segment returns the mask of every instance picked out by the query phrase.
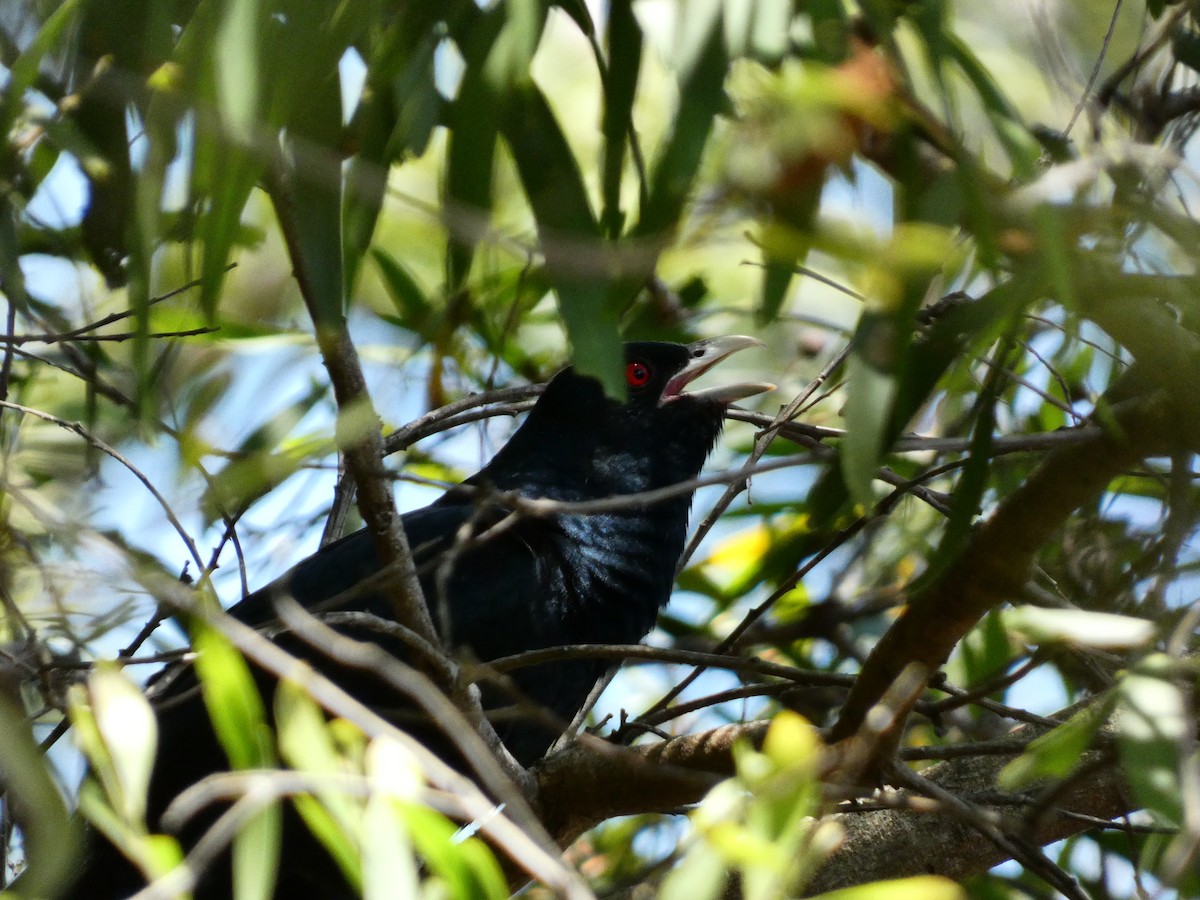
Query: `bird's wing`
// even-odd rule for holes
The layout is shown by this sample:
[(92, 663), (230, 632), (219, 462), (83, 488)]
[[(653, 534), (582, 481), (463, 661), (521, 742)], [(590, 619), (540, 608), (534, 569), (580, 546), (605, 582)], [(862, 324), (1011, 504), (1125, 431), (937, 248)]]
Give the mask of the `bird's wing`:
[[(506, 510), (452, 503), (429, 506), (404, 515), (402, 519), (431, 615), (450, 654), (483, 662), (529, 650), (587, 641), (597, 626), (581, 621), (581, 598), (577, 597), (578, 573), (569, 572), (575, 561), (563, 548), (563, 532), (554, 518), (527, 518), (487, 538), (486, 531), (502, 521)], [(394, 620), (390, 598), (379, 588), (363, 590), (360, 584), (380, 570), (371, 535), (362, 530), (318, 551), (277, 581), (251, 595), (231, 609), (232, 615), (257, 626), (275, 618), (272, 597), (284, 591), (308, 609), (343, 609), (369, 612), (382, 619)], [(502, 708), (527, 701), (563, 720), (570, 720), (607, 664), (586, 659), (518, 670), (502, 687), (484, 684), (485, 706)], [(527, 712), (522, 720), (498, 725), (498, 731), (516, 757), (527, 765), (540, 756), (557, 735), (554, 729), (531, 724)], [(372, 641), (402, 659), (411, 656), (402, 642), (366, 628), (340, 626), (338, 630), (355, 638)], [(286, 640), (289, 649), (309, 659), (316, 652)], [(372, 699), (375, 692), (366, 685), (358, 685), (358, 694)], [(643, 635), (631, 633), (618, 639), (633, 643)]]
[[(452, 503), (428, 506), (402, 516), (431, 615), (451, 655), (484, 662), (530, 650), (596, 640), (597, 623), (582, 620), (573, 558), (563, 551), (563, 535), (555, 519), (527, 518), (482, 541), (478, 537), (503, 519), (506, 511)], [(362, 584), (381, 570), (371, 535), (362, 530), (319, 550), (281, 577), (232, 606), (229, 613), (258, 628), (276, 620), (275, 598), (286, 594), (311, 611), (359, 610), (393, 622), (393, 606), (382, 581), (365, 589)], [(519, 669), (504, 681), (482, 683), (487, 708), (509, 708), (507, 721), (496, 723), (499, 734), (516, 758), (528, 766), (544, 753), (557, 735), (555, 727), (530, 715), (530, 705), (565, 723), (572, 718), (608, 664), (594, 659), (579, 659)], [(407, 705), (371, 673), (350, 672), (332, 664), (323, 652), (283, 633), (276, 642), (337, 680), (361, 700), (389, 716), (437, 745), (400, 707)], [(399, 659), (412, 659), (405, 642), (370, 627), (341, 624), (336, 629), (351, 637), (374, 642)], [(164, 685), (158, 699), (168, 708), (196, 686), (195, 675), (185, 667)], [(634, 643), (643, 633), (632, 633), (611, 639)], [(181, 712), (171, 718), (193, 719), (195, 714)], [(266, 678), (259, 687), (270, 692), (272, 681)], [(176, 792), (190, 782), (169, 785)], [(512, 706), (527, 707), (518, 715)], [(197, 767), (191, 780), (204, 773)]]
[[(322, 548), (295, 566), (277, 580), (254, 592), (229, 609), (230, 613), (247, 624), (258, 626), (275, 619), (273, 596), (285, 592), (307, 609), (317, 608), (348, 592), (353, 592), (365, 580), (378, 573), (381, 567), (372, 536), (365, 530), (360, 530)], [(485, 526), (498, 517), (493, 513), (477, 514), (470, 505), (430, 506), (405, 514), (402, 523), (419, 570), (435, 568), (440, 555), (451, 545), (462, 528), (474, 519)], [(361, 609), (378, 606), (378, 592), (347, 596), (344, 608)]]

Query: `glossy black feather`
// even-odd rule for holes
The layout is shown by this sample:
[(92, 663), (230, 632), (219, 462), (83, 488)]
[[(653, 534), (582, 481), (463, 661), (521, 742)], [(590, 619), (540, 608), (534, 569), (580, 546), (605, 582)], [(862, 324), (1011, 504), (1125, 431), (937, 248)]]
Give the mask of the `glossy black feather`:
[[(448, 580), (438, 581), (438, 564), (467, 522), (495, 523), (506, 511), (481, 505), (482, 488), (565, 501), (595, 500), (679, 484), (696, 477), (721, 429), (724, 403), (681, 396), (659, 403), (670, 379), (687, 365), (694, 349), (674, 344), (627, 344), (627, 359), (647, 366), (651, 377), (622, 403), (606, 397), (597, 381), (566, 370), (554, 378), (521, 427), (485, 468), (429, 506), (401, 517), (422, 576), (422, 586), (448, 651), (486, 661), (528, 650), (577, 643), (635, 643), (644, 637), (669, 597), (685, 533), (691, 494), (599, 514), (526, 518), (494, 539), (460, 545)], [(308, 608), (323, 607), (380, 568), (370, 534), (361, 531), (316, 552), (277, 581), (244, 598), (230, 612), (249, 624), (264, 625), (274, 619), (273, 597), (286, 593)], [(167, 705), (160, 715), (160, 750), (150, 799), (151, 821), (180, 790), (227, 764), (197, 699)], [(607, 665), (596, 660), (571, 660), (516, 671), (512, 677), (520, 693), (565, 723), (575, 715)], [(289, 826), (277, 897), (349, 897), (331, 862), (313, 863), (321, 854), (293, 821)], [(338, 669), (316, 652), (284, 637), (289, 649), (303, 655), (366, 702), (442, 750), (436, 732), (405, 714), (405, 702), (369, 676)], [(115, 898), (140, 886), (112, 849), (100, 842), (76, 897)], [(559, 731), (533, 719), (504, 717), (496, 728), (512, 755), (525, 766), (537, 761), (556, 738)], [(391, 620), (392, 608), (385, 596), (369, 593), (349, 600), (349, 606)], [(228, 873), (217, 873), (196, 896), (229, 897)], [(404, 657), (404, 647), (370, 631), (352, 634)], [(504, 706), (512, 699), (485, 688), (485, 707)], [(177, 696), (192, 682), (187, 674), (165, 693)], [(263, 674), (259, 683), (269, 693), (273, 683)]]

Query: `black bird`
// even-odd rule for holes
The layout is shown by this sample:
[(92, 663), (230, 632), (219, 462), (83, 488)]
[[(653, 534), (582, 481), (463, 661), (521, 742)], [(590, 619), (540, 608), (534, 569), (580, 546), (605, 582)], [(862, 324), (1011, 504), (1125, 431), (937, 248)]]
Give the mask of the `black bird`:
[[(420, 571), (422, 587), (447, 651), (485, 662), (529, 650), (580, 643), (637, 643), (649, 632), (670, 595), (685, 537), (691, 491), (651, 505), (636, 504), (601, 513), (524, 517), (492, 539), (462, 542), (464, 527), (477, 534), (508, 514), (503, 505), (485, 499), (499, 491), (559, 501), (589, 501), (668, 487), (695, 479), (720, 433), (727, 404), (773, 387), (749, 382), (687, 393), (688, 384), (732, 353), (760, 342), (736, 335), (686, 344), (646, 342), (625, 345), (626, 401), (608, 398), (597, 380), (566, 369), (552, 379), (518, 431), (484, 468), (429, 506), (403, 515), (402, 522)], [(232, 615), (256, 627), (273, 622), (276, 598), (285, 594), (311, 610), (348, 591), (347, 607), (392, 620), (391, 602), (383, 594), (350, 590), (380, 569), (371, 535), (362, 530), (324, 548), (230, 609)], [(194, 678), (188, 674), (163, 692), (158, 758), (150, 789), (148, 821), (153, 829), (166, 805), (184, 788), (228, 765), (197, 698), (171, 703)], [(521, 698), (551, 713), (550, 720), (569, 723), (609, 664), (581, 658), (514, 670), (511, 680)], [(356, 896), (296, 820), (286, 825), (277, 897), (335, 898)], [(308, 646), (276, 637), (369, 705), (447, 756), (452, 754), (429, 723), (414, 725), (411, 705), (365, 673), (340, 669)], [(145, 885), (115, 849), (95, 836), (73, 897), (100, 900), (126, 896)], [(540, 759), (560, 733), (544, 717), (497, 717), (496, 730), (513, 757), (526, 767)], [(196, 898), (231, 897), (227, 862), (197, 887)], [(398, 657), (412, 657), (402, 644), (375, 631), (339, 628), (343, 633), (374, 642)], [(511, 694), (484, 687), (483, 702), (489, 711), (512, 703)], [(270, 677), (256, 673), (265, 695), (274, 688)], [(180, 836), (186, 846), (204, 830), (201, 822), (196, 832)], [(450, 550), (451, 566), (440, 566)]]

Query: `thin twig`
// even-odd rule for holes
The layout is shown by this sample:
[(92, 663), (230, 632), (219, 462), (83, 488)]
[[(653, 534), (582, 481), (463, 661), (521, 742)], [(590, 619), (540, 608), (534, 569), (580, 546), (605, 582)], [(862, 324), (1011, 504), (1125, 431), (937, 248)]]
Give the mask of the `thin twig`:
[(1040, 877), (1070, 900), (1089, 900), (1074, 877), (1049, 860), (1040, 849), (1004, 832), (987, 812), (964, 800), (949, 790), (901, 765), (893, 765), (888, 769), (889, 780), (938, 802), (945, 811), (955, 816), (978, 831), (1011, 858), (1023, 864), (1025, 868)]
[(642, 660), (655, 662), (703, 666), (778, 678), (797, 684), (812, 686), (826, 686), (849, 687), (853, 682), (853, 675), (800, 669), (752, 657), (737, 657), (724, 654), (640, 645), (578, 644), (527, 651), (494, 660), (480, 666), (499, 672), (507, 672), (517, 669), (565, 659), (592, 658), (622, 660)]
[(1107, 31), (1103, 39), (1101, 49), (1098, 54), (1087, 82), (1067, 124), (1061, 133), (1062, 138), (1068, 137), (1088, 101), (1102, 68), (1117, 25), (1118, 19), (1123, 6), (1123, 0), (1115, 0)]
[(9, 409), (44, 420), (79, 435), (92, 446), (116, 460), (135, 476), (157, 501), (171, 524), (187, 548), (197, 568), (202, 570), (204, 566), (195, 544), (173, 511), (169, 503), (145, 474), (121, 453), (88, 431), (82, 424), (65, 420), (39, 410), (6, 401), (0, 401), (0, 407)]
[[(499, 414), (508, 415), (520, 410), (502, 409), (479, 411), (479, 407), (496, 407), (525, 401), (538, 396), (544, 391), (544, 385), (528, 385), (472, 394), (425, 414), (383, 437), (383, 452), (385, 456), (404, 450), (418, 441), (447, 429)], [(334, 502), (321, 539), (321, 547), (341, 537), (346, 516), (355, 496), (354, 481), (348, 472), (340, 471)]]
[[(5, 348), (3, 361), (0, 365), (0, 400), (7, 400), (9, 392), (13, 361), (13, 347), (10, 345)], [(16, 305), (10, 297), (7, 301), (7, 332), (11, 333), (15, 330), (16, 318)]]
[(221, 330), (219, 326), (208, 326), (176, 331), (154, 332), (143, 335), (133, 332), (124, 332), (112, 334), (96, 335), (69, 333), (60, 334), (50, 333), (16, 335), (11, 333), (0, 335), (0, 342), (16, 346), (32, 343), (54, 344), (66, 341), (81, 342), (113, 342), (118, 343), (142, 337), (155, 338), (165, 338), (186, 337), (216, 333)]
[(783, 426), (797, 415), (808, 400), (845, 360), (850, 350), (847, 344), (792, 401), (779, 410), (770, 423), (756, 436), (752, 451), (743, 467), (748, 477), (730, 483), (724, 492), (690, 538), (677, 565), (677, 573), (684, 568), (702, 541), (736, 497), (748, 487), (750, 468), (757, 464)]
[[(1023, 678), (1046, 661), (1041, 652), (1032, 654), (1012, 671), (1003, 671), (968, 689), (959, 689), (949, 697), (931, 704), (925, 710), (933, 716), (986, 699), (989, 695), (1005, 689)], [(934, 683), (932, 687), (941, 689), (942, 684)]]

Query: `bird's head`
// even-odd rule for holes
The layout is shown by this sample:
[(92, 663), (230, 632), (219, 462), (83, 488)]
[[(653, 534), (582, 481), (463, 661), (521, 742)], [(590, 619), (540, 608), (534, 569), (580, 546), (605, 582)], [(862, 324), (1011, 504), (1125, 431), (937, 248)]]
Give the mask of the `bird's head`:
[(564, 492), (597, 496), (638, 492), (695, 478), (719, 435), (728, 404), (775, 387), (764, 382), (741, 382), (695, 390), (687, 390), (696, 379), (739, 350), (763, 343), (746, 335), (705, 339), (688, 345), (662, 342), (634, 342), (624, 345), (626, 398), (608, 398), (598, 380), (567, 368), (554, 377), (519, 431), (480, 475), (500, 487), (538, 492), (542, 489), (533, 482), (545, 479), (553, 486), (570, 485)]
[(653, 405), (660, 408), (683, 401), (688, 404), (705, 405), (720, 409), (737, 400), (774, 389), (775, 385), (763, 382), (743, 382), (691, 391), (686, 390), (690, 384), (722, 361), (738, 351), (755, 346), (763, 346), (763, 341), (747, 336), (735, 335), (701, 340), (688, 345), (660, 342), (633, 342), (625, 345), (625, 376), (629, 407)]

